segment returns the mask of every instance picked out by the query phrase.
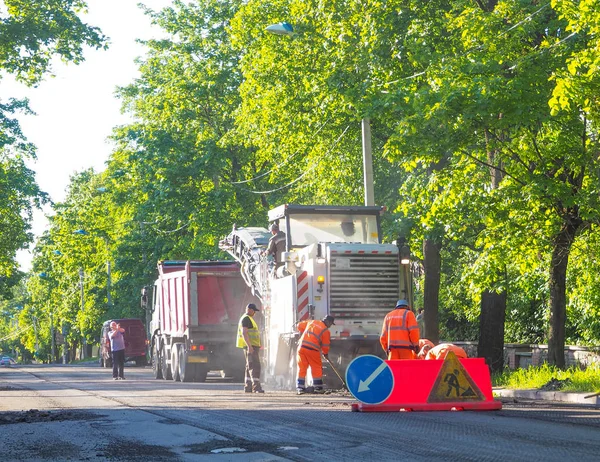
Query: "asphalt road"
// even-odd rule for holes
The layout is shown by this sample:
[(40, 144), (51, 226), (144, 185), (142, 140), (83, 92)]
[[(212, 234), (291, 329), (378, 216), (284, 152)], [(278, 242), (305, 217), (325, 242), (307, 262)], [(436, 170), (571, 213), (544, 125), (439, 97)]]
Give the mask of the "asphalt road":
[(370, 413), (351, 412), (352, 397), (344, 393), (297, 396), (291, 392), (269, 391), (263, 395), (243, 393), (241, 386), (213, 376), (205, 383), (184, 383), (153, 380), (150, 369), (126, 368), (126, 381), (113, 381), (109, 370), (97, 367), (51, 366), (21, 366), (0, 369), (0, 461), (25, 460), (133, 460), (156, 461), (203, 460), (226, 461), (269, 461), (282, 460), (305, 461), (451, 461), (600, 461), (600, 413), (599, 409), (533, 402), (507, 402), (501, 411)]

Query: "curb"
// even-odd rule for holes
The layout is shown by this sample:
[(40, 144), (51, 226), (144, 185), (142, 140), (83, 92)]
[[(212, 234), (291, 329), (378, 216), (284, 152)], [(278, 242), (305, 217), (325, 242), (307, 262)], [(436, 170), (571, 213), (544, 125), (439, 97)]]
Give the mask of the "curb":
[(561, 392), (559, 391), (542, 391), (535, 389), (520, 390), (499, 388), (494, 388), (493, 392), (495, 396), (510, 398), (520, 398), (525, 399), (546, 401), (561, 402), (590, 406), (597, 408), (600, 408), (600, 396), (595, 396), (588, 398), (584, 398), (592, 393)]

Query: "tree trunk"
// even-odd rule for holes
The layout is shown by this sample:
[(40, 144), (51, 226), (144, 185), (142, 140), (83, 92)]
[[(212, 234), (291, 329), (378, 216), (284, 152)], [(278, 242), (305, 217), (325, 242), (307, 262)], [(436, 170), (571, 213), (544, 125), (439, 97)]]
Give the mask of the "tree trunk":
[(504, 364), (504, 329), (507, 297), (506, 292), (499, 293), (487, 291), (482, 293), (479, 338), (477, 353), (479, 357), (485, 358), (486, 362), (493, 372), (497, 372), (502, 371)]
[(566, 305), (566, 275), (570, 250), (578, 230), (581, 226), (582, 222), (577, 216), (577, 211), (574, 211), (571, 219), (564, 224), (554, 241), (551, 260), (550, 277), (550, 313), (551, 311), (548, 345), (548, 364), (556, 366), (560, 368), (565, 368), (565, 358), (564, 354), (565, 340)]
[(423, 244), (424, 266), (424, 316), (425, 332), (421, 333), (421, 337), (429, 339), (436, 345), (439, 341), (439, 321), (438, 317), (439, 307), (439, 296), (441, 265), (441, 255), (440, 257), (441, 246), (441, 242), (436, 242), (432, 239), (425, 239)]
[[(497, 372), (502, 371), (504, 364), (504, 329), (506, 310), (507, 295), (505, 291), (499, 293), (489, 290), (485, 290), (481, 296), (481, 307), (478, 348), (478, 357), (483, 357), (493, 372)], [(502, 172), (502, 160), (496, 149), (489, 149), (490, 133), (486, 128), (485, 135), (487, 150), (487, 158), (490, 169), (490, 183), (491, 189), (498, 189), (501, 182), (504, 176)], [(499, 114), (498, 118), (502, 119), (503, 115)], [(492, 11), (494, 6), (489, 4)], [(499, 278), (501, 273), (498, 273)]]

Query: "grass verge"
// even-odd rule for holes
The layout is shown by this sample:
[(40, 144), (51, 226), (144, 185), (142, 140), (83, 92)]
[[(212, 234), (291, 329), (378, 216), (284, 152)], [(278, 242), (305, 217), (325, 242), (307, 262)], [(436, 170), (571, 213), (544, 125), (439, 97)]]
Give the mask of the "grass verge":
[(585, 370), (574, 367), (564, 370), (545, 364), (539, 367), (530, 367), (526, 369), (518, 369), (492, 375), (492, 383), (494, 387), (504, 387), (510, 389), (532, 389), (541, 388), (553, 381), (560, 381), (558, 390), (568, 392), (585, 392), (594, 393), (600, 391), (600, 367), (589, 367)]

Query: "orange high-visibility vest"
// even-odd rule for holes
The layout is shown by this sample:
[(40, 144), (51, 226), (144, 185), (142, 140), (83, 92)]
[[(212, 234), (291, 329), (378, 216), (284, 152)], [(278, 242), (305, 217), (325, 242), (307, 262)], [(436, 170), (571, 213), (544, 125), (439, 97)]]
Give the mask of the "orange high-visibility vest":
[(302, 333), (299, 343), (299, 348), (306, 348), (318, 351), (322, 351), (323, 354), (328, 354), (330, 346), (330, 332), (325, 323), (319, 320), (310, 320), (306, 321), (301, 321), (297, 326), (298, 330)]
[(455, 345), (447, 343), (442, 343), (429, 350), (425, 358), (426, 360), (439, 359), (445, 359), (449, 351), (453, 351), (457, 358), (468, 358), (467, 354), (464, 349)]
[(380, 342), (383, 350), (387, 352), (393, 349), (405, 349), (415, 351), (419, 345), (419, 328), (414, 314), (410, 309), (398, 308), (388, 313), (385, 317), (380, 338)]

